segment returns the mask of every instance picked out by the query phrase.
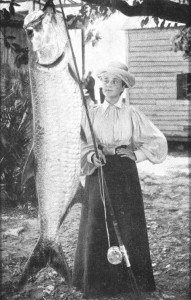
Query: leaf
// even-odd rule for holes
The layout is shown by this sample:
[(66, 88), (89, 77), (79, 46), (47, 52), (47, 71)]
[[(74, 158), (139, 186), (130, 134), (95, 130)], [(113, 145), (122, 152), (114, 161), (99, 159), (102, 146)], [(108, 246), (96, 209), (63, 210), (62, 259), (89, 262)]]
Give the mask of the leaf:
[(160, 28), (164, 28), (164, 25), (166, 20), (163, 20), (161, 24), (160, 23)]
[(149, 17), (146, 17), (145, 20), (145, 25), (148, 23), (149, 19)]
[(154, 21), (158, 28), (159, 21), (159, 18), (157, 17), (153, 17)]
[(142, 29), (145, 24), (144, 18), (141, 22), (141, 25)]
[(10, 20), (11, 16), (9, 12), (9, 11), (6, 10), (8, 9), (3, 8), (3, 16), (5, 20)]
[(147, 17), (141, 21), (141, 27), (142, 27), (148, 23), (149, 19), (149, 17)]
[(28, 52), (23, 52), (25, 53), (20, 53), (16, 56), (15, 61), (16, 62), (14, 62), (18, 69), (19, 68), (20, 68), (22, 64), (27, 65), (28, 63)]
[(133, 2), (133, 6), (141, 5), (140, 4), (138, 0), (134, 0)]
[(91, 40), (93, 36), (93, 31), (95, 30), (89, 30), (86, 36), (85, 43), (87, 43)]
[(16, 43), (12, 43), (12, 45), (14, 49), (14, 50), (16, 53), (20, 53), (24, 50), (23, 49), (20, 45)]
[(4, 42), (5, 47), (9, 49), (11, 47), (9, 42), (8, 42), (6, 38), (5, 37)]

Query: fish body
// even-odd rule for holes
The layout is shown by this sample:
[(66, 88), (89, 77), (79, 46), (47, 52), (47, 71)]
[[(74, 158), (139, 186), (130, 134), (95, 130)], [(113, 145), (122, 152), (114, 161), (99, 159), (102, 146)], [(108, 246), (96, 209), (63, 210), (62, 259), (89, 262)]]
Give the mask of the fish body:
[(75, 73), (72, 61), (71, 51), (64, 22), (61, 16), (54, 13), (50, 7), (44, 12), (40, 11), (32, 13), (25, 17), (24, 25), (29, 41), (29, 73), (32, 97), (33, 117), (33, 148), (30, 155), (23, 174), (23, 180), (27, 180), (27, 172), (33, 159), (31, 158), (34, 153), (35, 167), (36, 188), (39, 206), (40, 228), (40, 236), (36, 246), (24, 269), (23, 273), (20, 280), (20, 287), (25, 284), (29, 276), (37, 272), (48, 263), (58, 272), (68, 280), (70, 276), (59, 239), (59, 229), (66, 215), (79, 184), (80, 168), (80, 132), (82, 104), (79, 85), (75, 77)]

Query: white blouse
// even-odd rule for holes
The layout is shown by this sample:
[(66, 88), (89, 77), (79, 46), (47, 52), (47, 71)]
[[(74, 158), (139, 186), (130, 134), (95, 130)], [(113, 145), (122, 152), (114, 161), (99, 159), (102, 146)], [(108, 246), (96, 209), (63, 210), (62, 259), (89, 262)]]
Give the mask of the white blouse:
[[(90, 117), (97, 145), (101, 145), (103, 148), (104, 155), (115, 155), (115, 148), (124, 145), (128, 145), (130, 149), (134, 150), (137, 159), (136, 163), (147, 159), (156, 164), (164, 161), (167, 155), (168, 148), (166, 138), (156, 126), (141, 112), (137, 109), (122, 102), (122, 98), (120, 98), (118, 102), (114, 105), (109, 104), (106, 100), (103, 104), (90, 108), (89, 111)], [(82, 125), (83, 133), (86, 137), (82, 139), (82, 157), (81, 161), (82, 175), (89, 175), (93, 173), (96, 168), (91, 161), (91, 157), (94, 152), (94, 148), (87, 118), (85, 110), (82, 117)]]

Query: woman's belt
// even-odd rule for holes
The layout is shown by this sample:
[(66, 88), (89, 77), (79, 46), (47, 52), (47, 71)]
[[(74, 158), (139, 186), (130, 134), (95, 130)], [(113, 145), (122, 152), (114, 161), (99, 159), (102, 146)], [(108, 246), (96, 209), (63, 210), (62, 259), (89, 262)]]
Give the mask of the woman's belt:
[(106, 155), (114, 155), (116, 154), (116, 150), (122, 148), (128, 149), (127, 148), (131, 146), (127, 145), (121, 145), (117, 147), (109, 146), (105, 147), (99, 144), (98, 147), (99, 150), (104, 151), (102, 152)]

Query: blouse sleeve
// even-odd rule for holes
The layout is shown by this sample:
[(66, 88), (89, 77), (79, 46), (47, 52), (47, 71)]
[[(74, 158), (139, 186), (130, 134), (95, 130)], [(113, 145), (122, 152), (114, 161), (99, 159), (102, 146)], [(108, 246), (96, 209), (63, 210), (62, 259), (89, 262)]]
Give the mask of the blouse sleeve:
[[(88, 121), (85, 109), (84, 109), (82, 113), (82, 120), (81, 124), (82, 128), (81, 141), (81, 175), (91, 175), (94, 171), (96, 168), (92, 162), (91, 161), (91, 156), (95, 153), (94, 149), (94, 145), (92, 139)], [(91, 122), (93, 119), (93, 109), (89, 109), (89, 111)]]
[(141, 112), (134, 108), (133, 109), (132, 107), (131, 112), (133, 127), (133, 133), (132, 137), (133, 141), (133, 145), (135, 149), (135, 153), (138, 162), (147, 159), (150, 161), (154, 164), (162, 163), (165, 159), (167, 155), (168, 150), (167, 141), (165, 137), (161, 131)]

